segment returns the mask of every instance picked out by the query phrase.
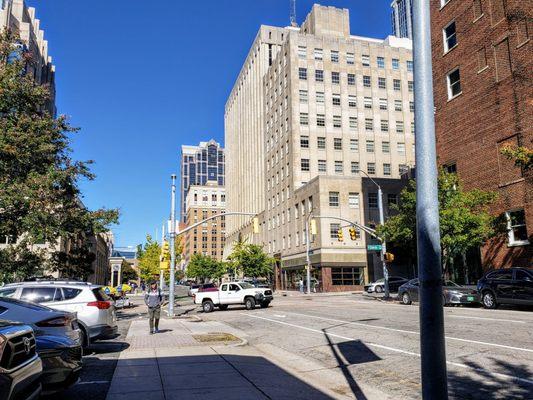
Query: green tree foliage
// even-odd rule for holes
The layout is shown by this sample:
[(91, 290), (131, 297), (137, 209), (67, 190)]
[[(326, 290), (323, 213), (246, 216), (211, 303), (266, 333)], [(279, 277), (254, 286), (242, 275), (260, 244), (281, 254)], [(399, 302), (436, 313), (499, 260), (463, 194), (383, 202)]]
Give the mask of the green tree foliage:
[(533, 150), (530, 149), (524, 146), (519, 146), (515, 147), (508, 145), (501, 148), (501, 153), (511, 160), (514, 160), (515, 166), (522, 167), (526, 171), (527, 171), (533, 168)]
[(234, 245), (233, 250), (228, 258), (231, 268), (237, 273), (245, 277), (251, 278), (266, 277), (272, 274), (274, 259), (268, 256), (260, 245), (247, 243), (243, 241), (237, 241)]
[[(7, 31), (0, 33), (0, 231), (0, 237), (9, 237), (13, 240), (23, 238), (25, 246), (12, 246), (3, 251), (2, 258), (15, 263), (30, 255), (26, 252), (36, 243), (45, 241), (54, 243), (59, 237), (79, 244), (77, 254), (54, 254), (47, 266), (63, 273), (69, 273), (72, 278), (89, 275), (91, 267), (87, 241), (82, 239), (92, 234), (108, 230), (109, 225), (118, 221), (118, 211), (103, 209), (92, 211), (87, 210), (80, 201), (81, 196), (78, 183), (80, 179), (94, 180), (94, 176), (89, 169), (91, 161), (76, 161), (71, 158), (70, 136), (79, 130), (70, 125), (65, 116), (56, 117), (47, 112), (46, 105), (50, 97), (48, 87), (35, 84), (33, 77), (25, 72), (25, 68), (33, 62), (31, 55), (15, 49), (16, 36)], [(25, 275), (34, 275), (38, 269), (25, 270)], [(41, 267), (48, 261), (41, 258)], [(21, 273), (16, 277), (24, 278)]]
[(222, 262), (212, 257), (201, 254), (194, 254), (191, 258), (186, 270), (186, 276), (189, 278), (194, 278), (205, 283), (206, 280), (220, 280), (227, 271), (227, 266)]
[(139, 262), (139, 267), (141, 279), (147, 282), (155, 279), (160, 273), (160, 264), (161, 247), (159, 243), (153, 240), (150, 235), (146, 235), (146, 244), (138, 246), (138, 251), (137, 255)]
[(124, 260), (122, 264), (121, 270), (122, 274), (122, 282), (126, 282), (135, 281), (139, 278), (137, 273), (131, 265), (130, 263)]
[[(496, 223), (497, 219), (491, 216), (488, 211), (488, 207), (496, 200), (496, 193), (474, 189), (470, 191), (464, 191), (457, 175), (440, 170), (438, 178), (438, 192), (441, 244), (443, 267), (445, 273), (451, 260), (473, 248), (479, 247), (486, 241), (497, 234)], [(378, 235), (383, 236), (387, 241), (407, 248), (411, 250), (413, 257), (416, 257), (416, 184), (413, 179), (401, 193), (399, 205), (393, 206), (397, 214), (390, 217), (383, 226), (377, 227)]]

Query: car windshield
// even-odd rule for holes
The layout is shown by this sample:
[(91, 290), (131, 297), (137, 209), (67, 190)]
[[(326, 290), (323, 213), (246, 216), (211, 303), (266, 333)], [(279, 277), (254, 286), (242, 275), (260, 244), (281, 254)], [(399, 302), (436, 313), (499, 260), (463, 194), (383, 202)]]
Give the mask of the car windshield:
[(457, 284), (452, 281), (448, 280), (447, 279), (444, 283), (444, 286), (451, 287), (458, 287), (461, 286)]
[(376, 280), (375, 283), (383, 283), (384, 282), (384, 278), (383, 278)]
[(254, 286), (249, 283), (245, 282), (239, 282), (239, 284), (243, 289), (247, 289), (254, 288)]

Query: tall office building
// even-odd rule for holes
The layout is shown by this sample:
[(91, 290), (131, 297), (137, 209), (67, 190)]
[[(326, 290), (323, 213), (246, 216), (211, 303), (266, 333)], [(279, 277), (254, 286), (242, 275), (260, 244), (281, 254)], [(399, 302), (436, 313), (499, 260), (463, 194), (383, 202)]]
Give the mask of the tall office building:
[[(276, 278), (278, 287), (292, 288), (298, 278), (303, 275), (306, 262), (306, 229), (308, 216), (333, 216), (367, 224), (378, 222), (377, 187), (362, 175), (361, 170), (369, 174), (384, 189), (385, 211), (398, 200), (398, 193), (406, 182), (399, 178), (414, 162), (414, 115), (411, 40), (392, 37), (382, 40), (350, 35), (348, 10), (315, 5), (300, 28), (274, 28), (262, 26), (257, 37), (277, 37), (280, 42), (267, 64), (265, 73), (259, 77), (259, 67), (252, 79), (261, 82), (262, 89), (245, 99), (240, 98), (239, 90), (246, 85), (239, 77), (228, 102), (231, 113), (226, 112), (226, 148), (229, 162), (227, 191), (228, 209), (238, 211), (228, 204), (242, 204), (245, 210), (258, 213), (261, 224), (261, 234), (251, 235), (248, 225), (228, 221), (226, 253), (239, 235), (249, 236), (249, 240), (263, 244), (268, 253), (277, 259)], [(311, 241), (313, 273), (323, 290), (349, 290), (359, 287), (366, 280), (380, 274), (366, 268), (376, 257), (366, 252), (367, 237), (362, 236), (351, 242), (345, 223), (321, 217), (318, 221), (318, 234)], [(258, 123), (261, 118), (263, 124), (254, 141), (243, 142), (235, 125), (243, 127)], [(254, 59), (258, 48), (255, 42), (246, 60)], [(247, 166), (248, 157), (256, 163), (257, 171), (251, 171)], [(344, 241), (338, 241), (338, 229), (344, 232)], [(258, 114), (243, 111), (257, 109)]]
[(206, 142), (202, 142), (197, 146), (182, 145), (181, 164), (180, 198), (181, 203), (180, 218), (182, 222), (186, 222), (186, 200), (190, 185), (205, 185), (214, 183), (220, 186), (225, 186), (225, 159), (224, 150), (219, 143), (213, 140)]
[(393, 0), (391, 4), (392, 11), (391, 12), (391, 18), (392, 32), (394, 36), (404, 38), (408, 38), (412, 39), (413, 32), (412, 23), (412, 0)]

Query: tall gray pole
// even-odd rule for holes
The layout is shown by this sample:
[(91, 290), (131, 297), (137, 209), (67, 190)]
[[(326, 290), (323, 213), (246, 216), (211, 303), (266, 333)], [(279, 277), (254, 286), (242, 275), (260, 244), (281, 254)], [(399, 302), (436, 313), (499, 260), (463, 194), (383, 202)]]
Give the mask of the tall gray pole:
[[(388, 271), (387, 264), (385, 258), (386, 248), (386, 244), (385, 240), (382, 240), (381, 260), (382, 262), (384, 282), (384, 296), (387, 300), (389, 297), (389, 286)], [(378, 205), (379, 211), (380, 225), (384, 225), (383, 197), (383, 193), (381, 188), (378, 184)]]
[(448, 398), (443, 309), (442, 275), (438, 199), (433, 93), (432, 78), (432, 65), (429, 0), (414, 0), (413, 7), (414, 42), (415, 122), (416, 132), (416, 168), (417, 200), (416, 204), (417, 222), (417, 237), (420, 304), (419, 308), (420, 322), (422, 397), (427, 400), (440, 400)]
[[(163, 290), (164, 288), (164, 270), (160, 270), (160, 289)], [(165, 239), (165, 226), (163, 223), (162, 228), (161, 247), (163, 247)]]
[(171, 178), (172, 182), (171, 199), (171, 216), (169, 237), (170, 243), (170, 271), (169, 294), (169, 304), (168, 313), (169, 317), (174, 317), (174, 296), (175, 274), (175, 239), (176, 235), (175, 220), (175, 207), (176, 185), (175, 186), (176, 179), (176, 175), (172, 174)]

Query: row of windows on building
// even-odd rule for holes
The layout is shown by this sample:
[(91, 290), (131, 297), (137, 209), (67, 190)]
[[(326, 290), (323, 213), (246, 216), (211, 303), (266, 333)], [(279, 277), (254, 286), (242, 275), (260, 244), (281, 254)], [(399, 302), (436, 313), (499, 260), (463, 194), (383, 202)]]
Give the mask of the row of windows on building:
[[(225, 201), (225, 194), (221, 194), (213, 193), (211, 195), (211, 202), (214, 204), (218, 203), (219, 198), (222, 203), (226, 202)], [(209, 195), (206, 193), (202, 193), (201, 200), (201, 202), (206, 203), (209, 201)], [(199, 196), (198, 193), (194, 193), (193, 196), (194, 203), (198, 203)]]
[[(313, 59), (317, 61), (324, 61), (324, 52), (322, 48), (313, 48)], [(297, 50), (298, 58), (303, 59), (308, 59), (308, 51), (307, 46), (299, 45)], [(340, 53), (336, 50), (329, 50), (329, 60), (334, 63), (339, 63), (340, 59)], [(355, 65), (355, 53), (351, 52), (346, 52), (345, 55), (346, 65)], [(361, 54), (361, 64), (365, 67), (371, 67), (371, 56), (368, 54)], [(377, 68), (385, 69), (386, 65), (386, 59), (382, 56), (377, 56), (375, 60)], [(400, 59), (396, 58), (391, 58), (391, 62), (390, 67), (394, 70), (400, 70)], [(412, 72), (413, 70), (413, 61), (407, 59), (406, 66), (407, 71)]]
[[(304, 67), (299, 67), (298, 72), (298, 79), (306, 81), (308, 78), (308, 69)], [(331, 84), (340, 84), (341, 80), (341, 73), (339, 72), (331, 71)], [(346, 75), (347, 86), (356, 86), (356, 74), (348, 73)], [(363, 87), (370, 88), (372, 87), (372, 78), (368, 75), (362, 75), (362, 81)], [(387, 78), (383, 77), (377, 77), (377, 84), (379, 89), (387, 89)], [(324, 82), (324, 70), (317, 69), (315, 72), (315, 82)], [(396, 91), (401, 91), (402, 81), (399, 79), (393, 79), (393, 89)], [(408, 81), (408, 88), (409, 92), (414, 92), (414, 81)], [(277, 96), (277, 88), (271, 96), (271, 99), (275, 101)]]
[[(335, 174), (344, 175), (344, 162), (337, 159), (334, 163), (334, 170)], [(357, 161), (350, 161), (350, 173), (357, 176), (360, 172), (360, 163)], [(300, 168), (302, 172), (310, 172), (310, 159), (302, 158), (300, 164)], [(327, 160), (319, 160), (317, 162), (317, 169), (318, 173), (327, 173)], [(392, 164), (388, 163), (382, 163), (382, 172), (384, 176), (392, 176)], [(366, 173), (370, 175), (376, 175), (376, 162), (368, 162), (366, 165)], [(408, 166), (404, 164), (398, 164), (398, 174), (401, 175), (408, 171)]]
[[(349, 138), (349, 150), (355, 152), (359, 151), (359, 140), (354, 138)], [(343, 138), (333, 138), (333, 149), (339, 151), (343, 150)], [(302, 149), (306, 149), (310, 147), (309, 136), (301, 135), (300, 138), (300, 146)], [(366, 140), (366, 146), (365, 148), (367, 153), (375, 153), (375, 140)], [(391, 145), (389, 141), (381, 141), (381, 149), (382, 153), (389, 154), (391, 149)], [(405, 142), (397, 142), (396, 147), (397, 153), (403, 155), (406, 153), (406, 149)], [(326, 149), (326, 137), (317, 137), (317, 149)], [(414, 151), (414, 143), (413, 146), (413, 153)]]
[[(349, 108), (357, 108), (357, 96), (349, 93), (345, 101)], [(309, 104), (309, 95), (308, 90), (301, 90), (299, 92), (299, 102), (302, 104)], [(332, 93), (331, 98), (331, 104), (334, 106), (342, 106), (342, 99), (341, 94), (337, 93)], [(315, 101), (317, 105), (325, 104), (325, 92), (316, 91), (315, 94)], [(363, 99), (363, 104), (365, 109), (373, 109), (374, 97), (365, 96)], [(389, 102), (387, 98), (379, 98), (377, 102), (380, 110), (388, 110), (388, 106)], [(399, 99), (394, 99), (394, 111), (403, 111), (403, 100)], [(409, 108), (410, 112), (414, 112), (414, 101), (409, 101)], [(273, 116), (276, 121), (276, 111)]]
[[(310, 125), (309, 114), (304, 112), (300, 112), (299, 121), (301, 127), (306, 127)], [(326, 114), (316, 114), (316, 127), (326, 127)], [(342, 115), (333, 115), (331, 120), (333, 128), (342, 128)], [(349, 129), (354, 130), (358, 129), (358, 118), (355, 116), (348, 116), (348, 123)], [(374, 131), (374, 118), (365, 118), (365, 131), (372, 132)], [(396, 121), (395, 123), (396, 133), (401, 134), (405, 133), (404, 121)], [(380, 132), (389, 133), (389, 121), (381, 119), (380, 122)], [(414, 133), (414, 121), (411, 124), (411, 133)]]
[[(210, 238), (213, 247), (217, 246), (218, 238), (216, 235), (221, 234), (223, 235), (220, 238), (220, 242), (223, 243), (225, 242), (225, 232), (223, 231), (216, 231), (212, 232), (212, 236)], [(203, 242), (208, 242), (209, 240), (206, 232), (201, 238), (202, 243)], [(195, 234), (193, 237), (193, 242), (198, 242), (198, 236)]]

